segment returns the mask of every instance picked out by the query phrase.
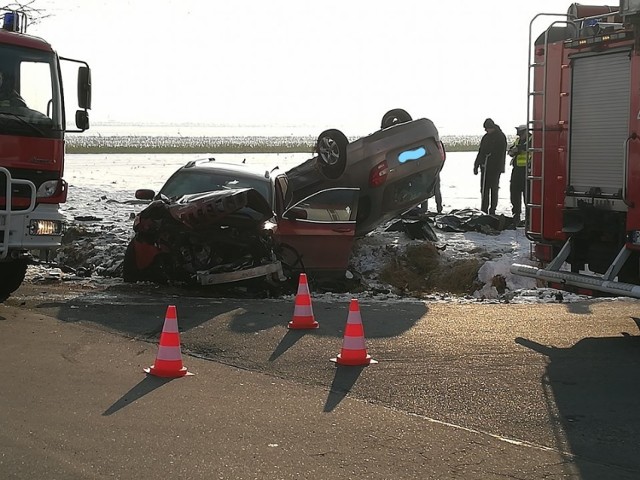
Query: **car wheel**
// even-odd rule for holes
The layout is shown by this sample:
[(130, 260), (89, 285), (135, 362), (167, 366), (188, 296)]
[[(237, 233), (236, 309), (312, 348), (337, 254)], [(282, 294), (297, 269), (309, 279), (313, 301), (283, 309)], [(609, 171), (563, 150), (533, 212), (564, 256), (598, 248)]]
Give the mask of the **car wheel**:
[(141, 274), (137, 267), (136, 262), (135, 250), (133, 242), (130, 242), (126, 249), (124, 258), (123, 263), (123, 278), (124, 282), (128, 283), (132, 283), (136, 282), (142, 278)]
[(336, 129), (331, 129), (323, 132), (319, 135), (316, 145), (316, 152), (318, 156), (318, 166), (322, 174), (329, 179), (337, 179), (343, 174), (346, 166), (347, 155), (346, 150), (349, 142), (346, 136), (340, 131)]
[(411, 121), (412, 119), (411, 115), (403, 109), (392, 109), (386, 113), (382, 118), (381, 125), (381, 129), (384, 129), (394, 125)]

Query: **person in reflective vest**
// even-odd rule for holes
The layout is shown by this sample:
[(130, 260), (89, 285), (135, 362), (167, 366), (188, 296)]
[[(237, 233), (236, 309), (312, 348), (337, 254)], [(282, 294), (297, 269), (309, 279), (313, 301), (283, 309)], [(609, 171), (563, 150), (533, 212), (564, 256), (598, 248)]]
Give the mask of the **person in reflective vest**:
[(511, 161), (512, 169), (510, 183), (510, 197), (512, 208), (513, 221), (515, 226), (524, 226), (524, 222), (521, 219), (522, 209), (525, 201), (526, 172), (528, 156), (527, 151), (527, 129), (526, 125), (516, 126), (517, 136), (514, 142), (507, 152), (512, 159)]

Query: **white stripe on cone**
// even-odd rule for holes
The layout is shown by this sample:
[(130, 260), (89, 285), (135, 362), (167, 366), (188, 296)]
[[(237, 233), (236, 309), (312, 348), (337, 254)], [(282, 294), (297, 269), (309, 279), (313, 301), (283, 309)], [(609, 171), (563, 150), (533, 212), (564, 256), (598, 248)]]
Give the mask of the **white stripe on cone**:
[(313, 315), (313, 311), (311, 305), (296, 305), (294, 308), (294, 316), (298, 317), (301, 316), (307, 316), (312, 317)]
[(159, 346), (157, 356), (157, 360), (176, 361), (181, 359), (181, 351), (180, 347), (175, 347)]
[(365, 341), (364, 337), (360, 336), (356, 337), (351, 337), (345, 336), (343, 340), (343, 349), (350, 350), (366, 350)]

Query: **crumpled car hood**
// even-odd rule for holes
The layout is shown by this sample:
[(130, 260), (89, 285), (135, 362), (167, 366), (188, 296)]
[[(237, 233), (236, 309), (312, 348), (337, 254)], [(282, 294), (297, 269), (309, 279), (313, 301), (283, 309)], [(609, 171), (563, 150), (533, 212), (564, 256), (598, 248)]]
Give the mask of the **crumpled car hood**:
[(267, 200), (256, 189), (246, 188), (239, 189), (219, 190), (195, 194), (185, 195), (179, 198), (168, 207), (171, 216), (181, 222), (193, 227), (210, 224), (218, 224), (238, 226), (243, 225), (258, 225), (273, 217), (273, 211)]

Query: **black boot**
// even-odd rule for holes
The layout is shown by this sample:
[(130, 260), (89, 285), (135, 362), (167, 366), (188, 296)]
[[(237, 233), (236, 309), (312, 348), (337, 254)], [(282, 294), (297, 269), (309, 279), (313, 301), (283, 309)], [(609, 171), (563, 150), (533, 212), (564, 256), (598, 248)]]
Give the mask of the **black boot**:
[(523, 220), (521, 220), (520, 214), (517, 214), (513, 216), (514, 227), (524, 227), (525, 223)]

